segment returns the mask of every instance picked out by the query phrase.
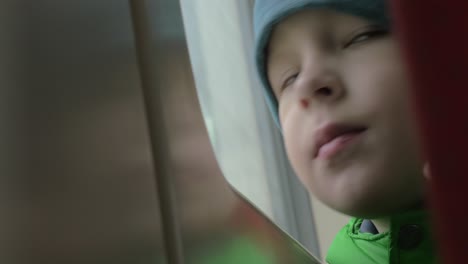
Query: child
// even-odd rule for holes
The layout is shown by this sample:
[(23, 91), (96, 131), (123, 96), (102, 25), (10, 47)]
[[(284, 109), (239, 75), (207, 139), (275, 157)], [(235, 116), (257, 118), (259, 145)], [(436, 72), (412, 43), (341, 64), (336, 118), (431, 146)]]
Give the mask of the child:
[(384, 0), (256, 0), (254, 16), (256, 40), (256, 63), (273, 116), (281, 128), (288, 156), (296, 173), (307, 189), (323, 202), (334, 209), (354, 217), (338, 234), (329, 250), (326, 260), (330, 264), (353, 263), (435, 263), (435, 259), (428, 220), (424, 209), (425, 179), (423, 172), (424, 162), (420, 157), (415, 125), (412, 119), (410, 108), (408, 82), (399, 48), (392, 34)]

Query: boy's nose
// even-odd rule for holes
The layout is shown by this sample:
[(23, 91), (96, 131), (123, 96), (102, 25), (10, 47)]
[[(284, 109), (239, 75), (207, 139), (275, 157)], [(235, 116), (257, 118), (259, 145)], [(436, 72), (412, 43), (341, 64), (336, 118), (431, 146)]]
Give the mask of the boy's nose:
[(317, 103), (321, 104), (328, 103), (332, 103), (338, 100), (343, 96), (345, 91), (342, 83), (336, 74), (330, 74), (323, 74), (312, 76), (307, 76), (300, 80), (299, 86), (297, 90), (298, 95), (297, 100), (301, 107), (306, 108)]

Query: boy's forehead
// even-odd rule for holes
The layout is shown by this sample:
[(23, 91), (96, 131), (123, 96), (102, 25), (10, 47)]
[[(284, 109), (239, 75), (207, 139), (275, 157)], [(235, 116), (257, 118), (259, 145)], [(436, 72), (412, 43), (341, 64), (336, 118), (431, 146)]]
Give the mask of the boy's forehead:
[(386, 26), (386, 14), (385, 1), (379, 0), (256, 0), (254, 13), (256, 37), (257, 46), (266, 45), (274, 32), (280, 32), (283, 34), (288, 34), (280, 31), (293, 31), (296, 24), (306, 24), (310, 29), (319, 28), (325, 25), (330, 26), (340, 24), (344, 24), (344, 26), (352, 20), (360, 20), (365, 22), (372, 21)]
[[(388, 20), (386, 9), (386, 4), (384, 0), (256, 0), (254, 12), (254, 26), (257, 45), (267, 44), (270, 36), (278, 25), (285, 27), (289, 24), (293, 24), (299, 22), (310, 22), (310, 27), (332, 24), (330, 22), (339, 23), (335, 21), (330, 21), (332, 16), (334, 20), (344, 19), (344, 17), (370, 21), (387, 26)], [(336, 14), (344, 15), (341, 17)]]
[(299, 42), (304, 41), (304, 38), (296, 38), (298, 34), (305, 38), (304, 31), (322, 39), (327, 39), (333, 36), (343, 36), (349, 34), (350, 31), (354, 30), (362, 25), (366, 25), (370, 22), (362, 18), (325, 8), (313, 9), (302, 10), (292, 14), (276, 24), (273, 28), (267, 44), (268, 57), (274, 56), (282, 46), (286, 46), (292, 42)]

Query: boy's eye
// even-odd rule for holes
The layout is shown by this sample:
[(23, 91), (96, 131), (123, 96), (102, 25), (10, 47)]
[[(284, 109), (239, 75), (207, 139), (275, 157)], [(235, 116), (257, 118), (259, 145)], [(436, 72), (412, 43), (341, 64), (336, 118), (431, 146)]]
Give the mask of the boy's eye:
[(286, 88), (292, 84), (297, 78), (299, 74), (300, 73), (296, 73), (291, 75), (290, 75), (286, 77), (284, 81), (282, 83), (282, 90)]
[(347, 48), (353, 45), (377, 38), (386, 36), (389, 33), (388, 30), (382, 28), (378, 28), (374, 26), (371, 28), (367, 29), (363, 32), (355, 34), (350, 41), (346, 42), (346, 43), (343, 48)]

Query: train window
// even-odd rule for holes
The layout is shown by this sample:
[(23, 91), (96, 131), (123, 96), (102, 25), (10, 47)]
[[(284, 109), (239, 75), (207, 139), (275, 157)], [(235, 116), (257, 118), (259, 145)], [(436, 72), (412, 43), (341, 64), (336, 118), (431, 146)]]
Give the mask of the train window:
[[(292, 172), (285, 154), (279, 132), (271, 117), (263, 98), (255, 72), (252, 57), (253, 44), (252, 11), (254, 1), (212, 1), (208, 4), (204, 1), (195, 1), (183, 0), (181, 3), (185, 29), (195, 81), (205, 121), (218, 162), (228, 182), (258, 207), (278, 225), (301, 242), (315, 254), (319, 255), (319, 243), (323, 255), (340, 227), (346, 222), (346, 218), (327, 209), (316, 201), (310, 199), (307, 193)], [(315, 222), (319, 224), (317, 228), (317, 235)], [(330, 221), (336, 222), (330, 226)]]

